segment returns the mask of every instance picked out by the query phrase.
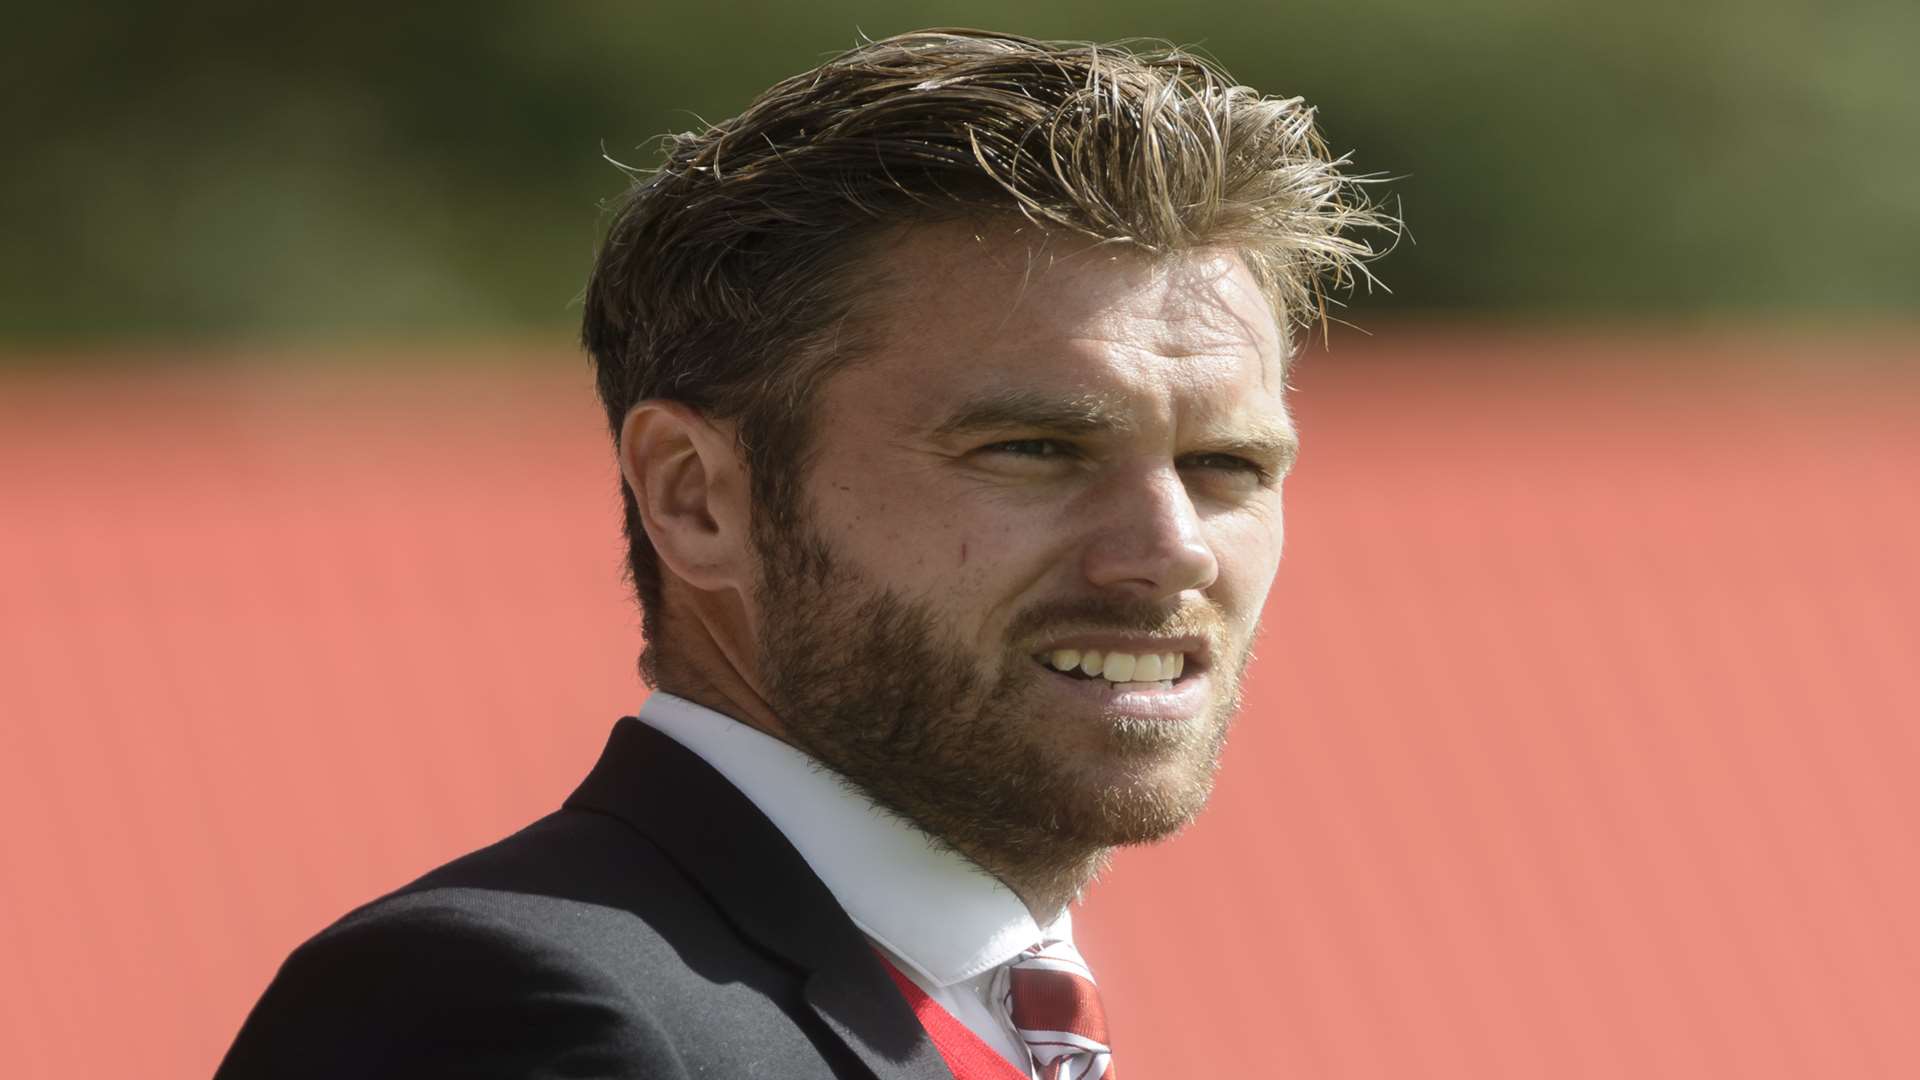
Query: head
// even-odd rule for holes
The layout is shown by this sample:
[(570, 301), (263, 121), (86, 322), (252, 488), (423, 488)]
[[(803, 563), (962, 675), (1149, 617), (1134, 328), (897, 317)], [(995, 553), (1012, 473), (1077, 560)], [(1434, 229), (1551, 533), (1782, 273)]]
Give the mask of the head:
[[(1323, 282), (1341, 284), (1369, 250), (1346, 231), (1380, 222), (1326, 152), (1301, 101), (1263, 98), (1190, 55), (1053, 44), (972, 32), (925, 32), (867, 44), (768, 90), (737, 118), (670, 141), (662, 168), (637, 182), (619, 209), (587, 289), (585, 335), (622, 459), (631, 569), (648, 639), (643, 671), (651, 684), (718, 704), (809, 751), (887, 805), (1009, 876), (1023, 851), (1039, 864), (1169, 833), (1203, 802), (1281, 543), (1280, 487), (1295, 445), (1284, 394), (1292, 327), (1320, 314)], [(1086, 676), (1091, 654), (1128, 657), (1144, 677)]]

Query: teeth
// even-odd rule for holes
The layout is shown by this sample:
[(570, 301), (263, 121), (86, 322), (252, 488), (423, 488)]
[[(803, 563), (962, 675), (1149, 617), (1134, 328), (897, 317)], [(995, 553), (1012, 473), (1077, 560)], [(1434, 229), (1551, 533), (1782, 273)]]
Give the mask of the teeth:
[(1113, 683), (1170, 681), (1180, 678), (1184, 671), (1184, 653), (1148, 654), (1104, 653), (1096, 650), (1059, 649), (1043, 658), (1053, 668), (1062, 672), (1078, 671), (1090, 677), (1103, 677)]

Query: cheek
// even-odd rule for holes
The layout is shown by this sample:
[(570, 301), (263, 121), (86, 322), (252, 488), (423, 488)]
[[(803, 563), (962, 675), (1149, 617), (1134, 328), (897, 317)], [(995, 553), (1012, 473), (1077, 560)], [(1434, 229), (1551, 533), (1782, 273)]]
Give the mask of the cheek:
[(824, 485), (818, 501), (823, 532), (858, 565), (894, 587), (939, 598), (975, 586), (1008, 556), (1012, 525), (937, 490), (917, 476), (889, 476), (876, 470), (857, 483), (835, 482)]
[(1055, 558), (1044, 528), (1031, 518), (1007, 520), (979, 512), (976, 506), (972, 512), (953, 514), (948, 521), (938, 570), (951, 597), (958, 599), (980, 599), (1024, 588), (1026, 583), (1042, 575)]
[[(1026, 605), (1073, 575), (1072, 539), (1062, 537), (1058, 523), (1028, 509), (1003, 512), (983, 503), (944, 499), (928, 511), (910, 537), (903, 530), (895, 534), (896, 551), (889, 555), (880, 544), (875, 556), (892, 560), (895, 587), (913, 592), (944, 613), (947, 627), (957, 639), (990, 651), (999, 648), (1005, 624)], [(911, 545), (919, 550), (909, 559), (905, 549)]]
[(1209, 532), (1219, 570), (1219, 580), (1213, 592), (1236, 615), (1255, 616), (1263, 605), (1280, 563), (1284, 537), (1284, 523), (1277, 500), (1270, 511), (1254, 514), (1235, 515), (1215, 521)]

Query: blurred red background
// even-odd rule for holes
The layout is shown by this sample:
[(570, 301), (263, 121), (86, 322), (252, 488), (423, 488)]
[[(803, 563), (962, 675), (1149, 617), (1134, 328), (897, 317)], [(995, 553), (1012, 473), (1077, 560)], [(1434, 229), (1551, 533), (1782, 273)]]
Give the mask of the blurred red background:
[[(1451, 329), (1340, 342), (1296, 378), (1306, 452), (1289, 490), (1290, 541), (1243, 714), (1212, 809), (1179, 841), (1124, 855), (1079, 916), (1131, 1076), (1498, 1077), (1898, 1077), (1920, 1075), (1920, 853), (1920, 602), (1916, 334), (1836, 340), (1760, 333), (1532, 334)], [(615, 474), (581, 358), (367, 353), (338, 364), (166, 364), (7, 374), (0, 386), (0, 811), (7, 823), (0, 903), (0, 1073), (16, 1078), (205, 1077), (287, 950), (347, 908), (554, 808), (591, 763), (612, 720), (639, 704), (636, 619), (621, 585)]]

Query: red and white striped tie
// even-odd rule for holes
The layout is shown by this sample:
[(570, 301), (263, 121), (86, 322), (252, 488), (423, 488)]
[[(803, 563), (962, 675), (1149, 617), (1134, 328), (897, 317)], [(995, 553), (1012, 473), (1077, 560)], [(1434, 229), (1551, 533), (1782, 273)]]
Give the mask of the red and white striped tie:
[(1108, 1031), (1095, 982), (1082, 957), (1069, 941), (1050, 941), (1026, 950), (1009, 968), (1004, 1004), (1018, 1033), (1030, 1051), (1041, 1080), (1115, 1080)]

